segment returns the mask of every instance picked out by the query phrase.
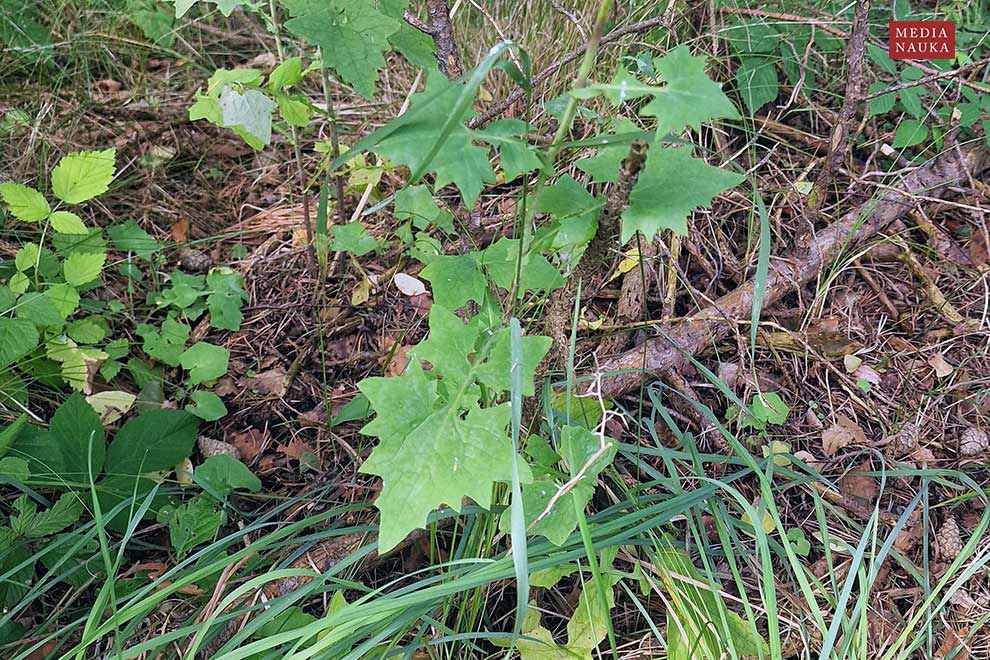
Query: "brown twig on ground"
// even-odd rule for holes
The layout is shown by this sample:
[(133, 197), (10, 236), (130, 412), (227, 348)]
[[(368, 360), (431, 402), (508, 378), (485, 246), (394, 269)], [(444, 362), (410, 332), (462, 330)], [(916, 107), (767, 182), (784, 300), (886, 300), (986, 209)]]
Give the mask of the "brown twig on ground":
[(844, 97), (838, 120), (833, 128), (830, 140), (829, 153), (806, 201), (805, 214), (811, 223), (825, 200), (827, 190), (833, 181), (835, 172), (849, 151), (849, 139), (850, 129), (863, 95), (864, 83), (866, 39), (869, 28), (868, 17), (871, 0), (857, 0), (854, 23), (851, 37), (846, 47), (847, 77), (844, 92)]
[(956, 77), (975, 69), (983, 68), (990, 63), (990, 58), (984, 58), (984, 59), (964, 65), (952, 70), (941, 72), (937, 72), (913, 81), (909, 81), (897, 84), (877, 91), (866, 96), (863, 100), (867, 101), (889, 93), (893, 93), (912, 87), (923, 86), (936, 81), (948, 78)]
[[(797, 241), (794, 251), (788, 257), (771, 262), (766, 285), (764, 307), (774, 304), (786, 295), (814, 278), (842, 252), (874, 236), (918, 202), (914, 191), (925, 191), (928, 197), (941, 197), (953, 184), (965, 179), (967, 171), (976, 176), (988, 166), (987, 149), (975, 148), (960, 155), (952, 148), (903, 178), (899, 189), (891, 190), (880, 200), (872, 199), (822, 230), (806, 234)], [(662, 336), (651, 338), (642, 345), (600, 365), (602, 394), (605, 399), (614, 398), (638, 386), (645, 370), (652, 373), (664, 373), (683, 368), (690, 362), (684, 357), (698, 354), (726, 335), (734, 319), (747, 315), (751, 310), (755, 281), (750, 281), (699, 311), (691, 321), (680, 323), (675, 320), (661, 328)]]
[[(604, 46), (616, 43), (621, 38), (628, 35), (644, 32), (656, 27), (669, 25), (671, 12), (669, 7), (664, 14), (620, 28), (614, 30), (601, 38), (599, 46)], [(506, 98), (484, 111), (469, 122), (468, 126), (473, 129), (485, 124), (503, 113), (527, 94), (526, 90), (520, 88), (509, 94)], [(531, 85), (535, 87), (549, 78), (562, 67), (576, 60), (584, 54), (587, 48), (587, 43), (569, 52), (534, 76)]]
[(454, 37), (449, 8), (446, 0), (428, 0), (429, 23), (422, 21), (414, 14), (407, 10), (404, 15), (404, 19), (413, 27), (428, 35), (433, 39), (437, 49), (436, 55), (440, 71), (451, 80), (459, 78), (463, 73)]
[(723, 6), (720, 10), (724, 14), (742, 15), (763, 18), (769, 18), (792, 23), (799, 23), (812, 25), (819, 29), (844, 39), (848, 37), (847, 33), (837, 28), (832, 27), (829, 23), (823, 20), (810, 17), (763, 10), (746, 8)]

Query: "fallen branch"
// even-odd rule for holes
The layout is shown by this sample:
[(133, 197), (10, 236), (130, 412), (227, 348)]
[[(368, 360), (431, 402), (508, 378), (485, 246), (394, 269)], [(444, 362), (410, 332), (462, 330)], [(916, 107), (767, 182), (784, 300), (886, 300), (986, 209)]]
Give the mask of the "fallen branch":
[[(800, 238), (791, 254), (770, 264), (763, 307), (771, 305), (814, 278), (844, 251), (871, 238), (917, 204), (915, 191), (924, 191), (926, 197), (938, 199), (952, 186), (980, 174), (990, 163), (986, 148), (975, 148), (966, 152), (951, 148), (903, 178), (899, 189), (890, 191), (881, 199), (872, 199), (824, 229)], [(711, 347), (728, 333), (736, 318), (747, 316), (751, 310), (755, 283), (751, 280), (742, 286), (699, 311), (690, 321), (665, 323), (661, 326), (662, 336), (650, 338), (643, 345), (601, 364), (601, 395), (607, 399), (614, 398), (637, 387), (645, 373), (661, 374), (685, 368), (689, 362), (684, 355), (694, 356)]]

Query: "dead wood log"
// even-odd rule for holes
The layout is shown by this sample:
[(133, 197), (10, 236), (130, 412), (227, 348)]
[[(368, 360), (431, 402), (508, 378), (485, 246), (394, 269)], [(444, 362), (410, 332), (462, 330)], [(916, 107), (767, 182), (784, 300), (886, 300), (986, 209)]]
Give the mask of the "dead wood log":
[[(844, 251), (864, 242), (883, 230), (894, 220), (910, 211), (918, 203), (912, 199), (914, 193), (924, 194), (928, 198), (942, 198), (949, 187), (979, 175), (990, 163), (990, 156), (985, 148), (975, 148), (964, 152), (957, 148), (951, 148), (903, 178), (899, 187), (878, 199), (872, 199), (822, 230), (802, 236), (788, 257), (771, 261), (763, 306), (769, 306), (811, 280)], [(747, 317), (751, 310), (755, 282), (751, 280), (734, 291), (723, 296), (687, 319), (663, 324), (661, 336), (650, 338), (644, 344), (600, 365), (601, 393), (604, 398), (614, 398), (638, 386), (645, 372), (659, 375), (684, 368), (689, 363), (684, 354), (692, 356), (699, 354), (727, 335), (737, 319)]]

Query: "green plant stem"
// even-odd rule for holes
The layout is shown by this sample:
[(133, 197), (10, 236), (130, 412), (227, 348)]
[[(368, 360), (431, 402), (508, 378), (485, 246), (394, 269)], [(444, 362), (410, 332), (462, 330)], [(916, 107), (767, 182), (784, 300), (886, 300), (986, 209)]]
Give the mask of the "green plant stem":
[[(307, 240), (308, 252), (314, 263), (317, 262), (313, 237), (313, 231), (309, 207), (308, 184), (302, 163), (302, 154), (300, 144), (298, 127), (290, 125), (290, 133), (292, 138), (297, 177), (303, 204), (303, 210), (304, 228)], [(284, 48), (279, 33), (280, 29), (274, 0), (269, 0), (269, 9), (272, 29), (279, 61), (283, 62), (285, 58)]]
[[(601, 0), (593, 29), (572, 89), (577, 90), (586, 86), (597, 57), (598, 48), (602, 38), (607, 20), (613, 6), (613, 0)], [(548, 176), (546, 169), (540, 169), (532, 193), (532, 199), (526, 206), (517, 266), (517, 274), (510, 297), (510, 311), (513, 307), (520, 292), (518, 273), (521, 269), (522, 260), (529, 247), (539, 197), (545, 187)], [(577, 111), (578, 99), (572, 94), (569, 98), (557, 130), (547, 152), (549, 162), (552, 166), (561, 150), (564, 139), (569, 134)]]

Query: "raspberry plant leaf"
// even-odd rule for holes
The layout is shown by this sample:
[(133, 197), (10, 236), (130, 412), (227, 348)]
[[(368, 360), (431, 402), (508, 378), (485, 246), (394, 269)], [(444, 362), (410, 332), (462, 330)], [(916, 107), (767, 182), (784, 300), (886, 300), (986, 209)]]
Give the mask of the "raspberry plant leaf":
[(56, 197), (69, 204), (78, 204), (89, 200), (107, 191), (115, 173), (115, 149), (111, 148), (103, 151), (85, 151), (69, 154), (62, 158), (51, 174), (52, 191)]
[(0, 187), (0, 196), (6, 204), (10, 213), (17, 219), (27, 222), (37, 222), (43, 220), (49, 216), (51, 212), (49, 204), (43, 195), (38, 191), (31, 187), (15, 183), (2, 183)]
[(709, 207), (713, 198), (722, 192), (737, 185), (744, 179), (742, 175), (711, 166), (699, 159), (692, 157), (690, 147), (659, 148), (654, 145), (649, 152), (646, 165), (631, 194), (629, 206), (622, 214), (621, 242), (625, 243), (639, 231), (650, 241), (662, 229), (669, 229), (683, 235), (687, 235), (687, 217), (695, 207)]
[(388, 39), (402, 27), (401, 21), (380, 12), (374, 0), (281, 0), (293, 17), (285, 23), (286, 28), (321, 48), (325, 65), (334, 69), (341, 78), (352, 86), (364, 97), (369, 99), (374, 98), (379, 69), (385, 66), (384, 52), (390, 48)]
[[(384, 484), (375, 505), (381, 512), (379, 548), (382, 553), (398, 544), (411, 530), (424, 525), (430, 512), (445, 504), (460, 512), (463, 498), (469, 498), (485, 509), (490, 507), (493, 483), (512, 480), (513, 445), (506, 431), (511, 412), (507, 403), (482, 407), (482, 383), (497, 393), (507, 390), (511, 364), (508, 349), (500, 348), (500, 334), (492, 337), (435, 303), (430, 312), (430, 336), (409, 352), (412, 358), (407, 372), (399, 377), (365, 379), (358, 385), (377, 415), (361, 432), (380, 440), (360, 471), (381, 476)], [(533, 369), (549, 348), (549, 339), (524, 337), (524, 391), (534, 391)], [(523, 462), (524, 482), (532, 480), (528, 467)], [(433, 370), (426, 372), (419, 361), (429, 361)]]

